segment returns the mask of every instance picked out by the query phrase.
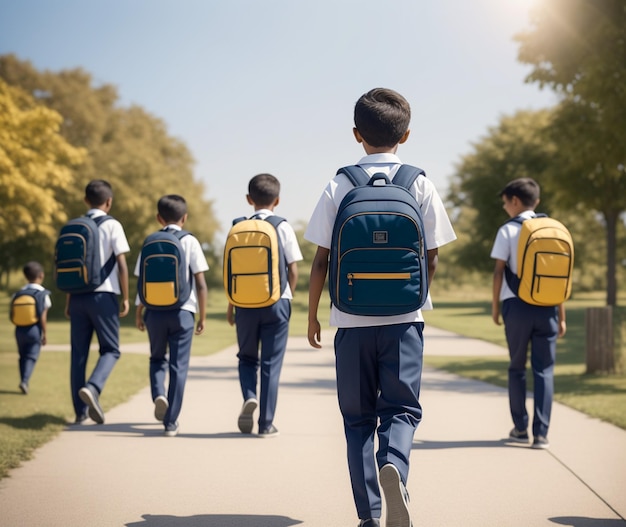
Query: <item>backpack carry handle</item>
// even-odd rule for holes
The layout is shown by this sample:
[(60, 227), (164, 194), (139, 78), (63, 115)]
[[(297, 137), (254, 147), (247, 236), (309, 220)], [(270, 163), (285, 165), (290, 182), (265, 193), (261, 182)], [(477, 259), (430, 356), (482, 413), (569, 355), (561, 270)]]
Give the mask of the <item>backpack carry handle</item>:
[(374, 186), (374, 185), (378, 186), (380, 185), (379, 181), (384, 181), (385, 185), (390, 185), (391, 181), (389, 180), (388, 176), (383, 173), (374, 173), (370, 178), (367, 184), (370, 186)]

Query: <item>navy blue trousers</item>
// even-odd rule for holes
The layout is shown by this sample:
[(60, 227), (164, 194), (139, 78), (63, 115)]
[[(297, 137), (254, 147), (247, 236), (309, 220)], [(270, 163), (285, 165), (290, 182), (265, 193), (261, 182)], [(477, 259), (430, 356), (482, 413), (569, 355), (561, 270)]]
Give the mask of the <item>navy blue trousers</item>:
[[(405, 485), (408, 477), (410, 455), (414, 433), (421, 419), (422, 411), (419, 401), (423, 354), (423, 323), (404, 324), (356, 328), (339, 328), (335, 337), (336, 370), (339, 407), (343, 416), (349, 469), (354, 499), (359, 519), (378, 518), (381, 514), (381, 497), (378, 482), (378, 470), (388, 462), (396, 466)], [(378, 451), (374, 454), (375, 434), (378, 434)]]
[[(166, 373), (170, 372), (167, 393), (167, 398), (169, 405), (164, 417), (164, 425), (176, 423), (181, 411), (186, 381), (188, 373), (194, 327), (194, 314), (189, 311), (181, 310), (162, 311), (146, 309), (145, 324), (148, 332), (150, 344), (150, 366), (149, 371), (152, 400), (161, 395), (165, 396), (165, 385)], [(167, 356), (169, 346), (169, 361)]]
[(547, 437), (550, 420), (554, 388), (554, 367), (556, 356), (556, 344), (558, 332), (558, 312), (556, 307), (531, 306), (515, 297), (504, 301), (502, 307), (502, 313), (510, 358), (508, 377), (509, 401), (511, 414), (515, 427), (519, 430), (527, 430), (529, 422), (529, 418), (526, 407), (526, 394), (527, 390), (526, 367), (529, 345), (530, 347), (530, 362), (533, 376), (534, 398), (534, 414), (532, 426), (533, 437), (540, 435)]
[(291, 303), (289, 299), (281, 299), (273, 305), (263, 308), (236, 308), (235, 312), (236, 328), (239, 350), (237, 356), (239, 360), (239, 379), (244, 400), (257, 397), (258, 370), (260, 372), (259, 418), (258, 422), (260, 430), (273, 424), (276, 409), (280, 374), (286, 349), (291, 311)]
[[(71, 295), (69, 307), (70, 314), (71, 334), (71, 391), (74, 409), (77, 416), (84, 415), (87, 410), (87, 405), (81, 401), (78, 395), (79, 390), (87, 384), (92, 385), (100, 394), (103, 390), (104, 386), (120, 355), (119, 342), (119, 306), (117, 296), (113, 293), (89, 293)], [(99, 358), (89, 378), (86, 383), (86, 370), (92, 336), (95, 331), (99, 344)]]
[(15, 336), (18, 348), (19, 360), (19, 367), (21, 382), (28, 384), (32, 375), (36, 362), (39, 357), (41, 349), (41, 327), (36, 324), (31, 326), (15, 328)]

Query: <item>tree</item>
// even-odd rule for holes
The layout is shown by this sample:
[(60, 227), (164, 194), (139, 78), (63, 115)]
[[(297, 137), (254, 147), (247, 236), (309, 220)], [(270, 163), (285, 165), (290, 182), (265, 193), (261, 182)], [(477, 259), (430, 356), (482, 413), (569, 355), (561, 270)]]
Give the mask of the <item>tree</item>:
[(530, 30), (516, 36), (520, 44), (518, 60), (534, 66), (526, 81), (552, 88), (561, 98), (548, 132), (556, 147), (554, 160), (548, 174), (549, 188), (566, 208), (582, 204), (602, 215), (606, 234), (606, 305), (616, 305), (617, 295), (618, 228), (626, 207), (626, 5), (622, 0), (551, 0), (538, 3), (532, 12)]
[(83, 162), (86, 156), (84, 149), (72, 147), (59, 133), (62, 118), (57, 112), (39, 104), (24, 91), (8, 85), (0, 78), (0, 251), (3, 256), (0, 260), (0, 271), (5, 273), (22, 265), (26, 260), (36, 258), (44, 261), (51, 258), (53, 242), (56, 236), (56, 225), (68, 219), (63, 205), (59, 197), (73, 182), (72, 170)]
[(138, 106), (119, 107), (117, 90), (110, 85), (93, 86), (91, 75), (81, 69), (64, 70), (60, 72), (38, 71), (28, 62), (21, 61), (12, 55), (0, 56), (0, 77), (10, 84), (20, 87), (38, 101), (61, 115), (60, 132), (72, 145), (85, 148), (89, 155), (84, 162), (75, 172), (74, 182), (58, 195), (68, 215), (75, 216), (84, 213), (83, 195), (85, 186), (91, 179), (102, 178), (110, 181), (114, 190), (113, 213), (124, 225), (131, 247), (130, 263), (134, 262), (145, 236), (156, 229), (156, 202), (162, 195), (172, 193), (183, 195), (187, 201), (189, 210), (189, 227), (208, 251), (213, 251), (213, 239), (217, 226), (212, 207), (212, 202), (206, 199), (203, 185), (194, 179), (192, 156), (184, 143), (168, 134), (166, 124)]

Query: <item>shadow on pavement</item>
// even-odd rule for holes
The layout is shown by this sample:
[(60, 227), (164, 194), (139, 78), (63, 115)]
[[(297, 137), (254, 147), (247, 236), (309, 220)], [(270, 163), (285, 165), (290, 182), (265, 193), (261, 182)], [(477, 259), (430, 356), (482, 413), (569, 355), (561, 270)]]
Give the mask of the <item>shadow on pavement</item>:
[(282, 516), (268, 515), (242, 515), (238, 514), (228, 515), (198, 515), (186, 517), (181, 517), (166, 515), (155, 515), (145, 514), (142, 521), (127, 523), (125, 527), (288, 527), (304, 523), (301, 521)]
[(624, 527), (626, 524), (626, 520), (620, 519), (607, 519), (583, 517), (554, 517), (548, 519), (552, 522), (560, 525), (564, 525), (572, 527)]

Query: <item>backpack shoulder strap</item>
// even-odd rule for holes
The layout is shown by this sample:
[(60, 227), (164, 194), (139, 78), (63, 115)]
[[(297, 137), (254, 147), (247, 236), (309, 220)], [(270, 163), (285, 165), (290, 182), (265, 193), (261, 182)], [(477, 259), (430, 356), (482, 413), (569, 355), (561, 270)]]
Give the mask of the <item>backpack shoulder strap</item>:
[(169, 231), (179, 240), (183, 240), (181, 239), (188, 235), (191, 235), (191, 232), (181, 229), (182, 230), (177, 230)]
[(270, 216), (266, 216), (265, 221), (269, 222), (271, 224), (277, 229), (280, 224), (285, 221), (286, 221), (286, 219), (279, 216), (273, 215), (268, 215)]
[(421, 169), (413, 166), (402, 164), (396, 173), (393, 177), (392, 182), (393, 184), (398, 185), (410, 190), (417, 177), (421, 175), (426, 176), (425, 172)]
[(342, 167), (337, 171), (337, 175), (344, 174), (355, 187), (362, 186), (366, 185), (369, 181), (370, 178), (368, 174), (361, 166), (357, 165), (352, 165), (350, 166)]
[(109, 215), (102, 215), (94, 218), (90, 216), (86, 216), (89, 217), (95, 222), (97, 226), (99, 226), (106, 221), (113, 219), (113, 217)]

